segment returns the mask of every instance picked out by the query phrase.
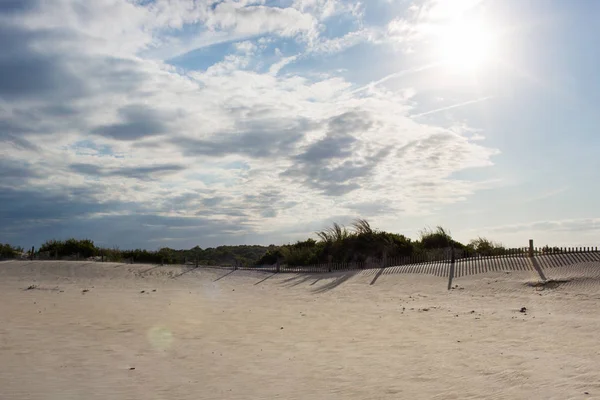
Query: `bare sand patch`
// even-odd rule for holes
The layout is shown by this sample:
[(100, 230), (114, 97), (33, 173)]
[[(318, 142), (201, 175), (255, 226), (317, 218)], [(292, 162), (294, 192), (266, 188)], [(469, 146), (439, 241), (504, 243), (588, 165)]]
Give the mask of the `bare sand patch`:
[(401, 398), (422, 399), (536, 399), (600, 398), (600, 312), (600, 263), (583, 263), (545, 270), (546, 282), (566, 281), (547, 291), (526, 284), (540, 280), (536, 272), (528, 268), (455, 277), (451, 290), (447, 290), (448, 278), (437, 274), (406, 273), (408, 269), (371, 270), (345, 273), (300, 275), (127, 264), (25, 261), (0, 263), (0, 399), (397, 399)]

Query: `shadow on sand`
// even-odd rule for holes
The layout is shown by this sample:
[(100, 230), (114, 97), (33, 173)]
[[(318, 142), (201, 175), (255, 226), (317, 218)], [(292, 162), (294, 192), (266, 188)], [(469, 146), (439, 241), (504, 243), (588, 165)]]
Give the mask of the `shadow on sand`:
[[(338, 287), (360, 272), (356, 270), (347, 271), (330, 273), (306, 273), (294, 275), (285, 279), (281, 283), (282, 285), (289, 288), (304, 284), (308, 284), (312, 287), (311, 292), (315, 294), (325, 293)], [(327, 280), (327, 282), (321, 285), (316, 286), (321, 280)]]
[[(375, 275), (369, 285), (375, 285), (381, 276), (401, 274), (419, 274), (430, 275), (447, 278), (447, 288), (452, 289), (453, 281), (457, 278), (492, 272), (523, 271), (535, 271), (543, 282), (548, 280), (543, 270), (550, 268), (564, 267), (578, 263), (593, 262), (600, 262), (600, 253), (571, 253), (567, 254), (557, 254), (537, 255), (531, 258), (525, 256), (461, 259), (456, 260), (454, 264), (446, 261), (396, 266), (391, 266), (384, 268), (365, 270), (342, 271), (331, 273), (306, 273), (294, 275), (282, 281), (281, 284), (287, 287), (293, 287), (303, 284), (308, 284), (315, 287), (310, 291), (314, 293), (323, 293), (336, 288), (344, 283), (356, 274), (362, 274), (366, 276)], [(322, 280), (327, 280), (325, 284), (317, 285)]]
[(188, 269), (179, 274), (173, 276), (172, 279), (174, 279), (178, 278), (195, 270), (199, 268), (200, 267), (192, 267)]
[(236, 271), (235, 269), (234, 269), (218, 278), (212, 282), (216, 282), (230, 275)]
[(270, 274), (266, 277), (262, 279), (254, 284), (255, 286), (260, 284), (261, 283), (262, 283), (272, 277), (278, 274), (276, 273), (272, 273)]

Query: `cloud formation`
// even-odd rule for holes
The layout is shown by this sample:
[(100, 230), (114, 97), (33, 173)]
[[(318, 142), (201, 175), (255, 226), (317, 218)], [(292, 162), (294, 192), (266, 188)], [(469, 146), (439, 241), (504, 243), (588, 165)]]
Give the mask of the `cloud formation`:
[[(111, 245), (149, 246), (146, 241), (185, 246), (261, 240), (276, 241), (299, 234), (298, 227), (340, 216), (378, 217), (390, 212), (418, 215), (434, 204), (447, 204), (464, 199), (477, 190), (477, 183), (451, 177), (460, 170), (490, 166), (497, 151), (447, 128), (415, 121), (409, 116), (415, 105), (406, 91), (394, 91), (379, 86), (357, 91), (364, 82), (355, 82), (344, 72), (315, 68), (293, 69), (294, 65), (328, 54), (341, 53), (363, 42), (383, 47), (381, 26), (364, 26), (364, 7), (341, 0), (297, 0), (293, 2), (157, 0), (153, 1), (99, 0), (88, 3), (71, 0), (27, 1), (0, 2), (0, 198), (0, 239), (28, 245), (35, 238), (71, 235), (93, 236)], [(232, 43), (220, 48), (219, 60), (201, 69), (169, 64), (168, 57), (192, 50), (210, 51), (216, 43)], [(345, 21), (346, 29), (335, 35), (328, 26)]]

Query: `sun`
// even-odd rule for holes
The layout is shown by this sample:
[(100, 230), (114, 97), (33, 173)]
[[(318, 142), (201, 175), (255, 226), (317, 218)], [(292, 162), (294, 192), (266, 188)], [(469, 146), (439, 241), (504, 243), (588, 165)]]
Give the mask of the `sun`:
[(483, 70), (494, 62), (498, 52), (497, 41), (491, 29), (481, 22), (460, 20), (451, 22), (446, 25), (439, 27), (438, 34), (436, 40), (436, 47), (435, 51), (438, 62), (450, 70), (457, 72), (469, 73)]

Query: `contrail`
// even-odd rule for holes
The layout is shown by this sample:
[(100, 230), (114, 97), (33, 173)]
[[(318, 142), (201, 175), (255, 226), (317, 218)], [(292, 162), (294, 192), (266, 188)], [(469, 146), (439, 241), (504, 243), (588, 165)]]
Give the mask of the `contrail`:
[(461, 107), (472, 104), (478, 103), (493, 98), (493, 96), (486, 96), (488, 97), (484, 97), (477, 99), (468, 101), (441, 108), (428, 111), (423, 113), (413, 115), (410, 117), (419, 117), (427, 115), (444, 111), (452, 109)]
[(386, 76), (379, 80), (372, 82), (368, 83), (368, 84), (354, 90), (350, 94), (354, 94), (371, 88), (392, 79), (419, 72), (435, 67), (440, 64), (436, 63), (431, 63), (433, 64), (428, 64), (424, 66), (408, 70), (404, 70), (396, 72)]

